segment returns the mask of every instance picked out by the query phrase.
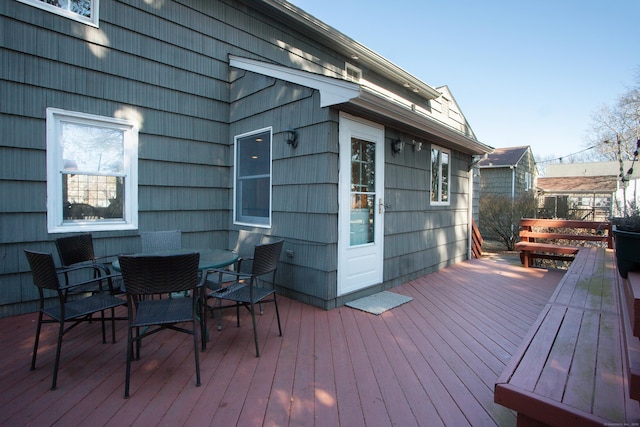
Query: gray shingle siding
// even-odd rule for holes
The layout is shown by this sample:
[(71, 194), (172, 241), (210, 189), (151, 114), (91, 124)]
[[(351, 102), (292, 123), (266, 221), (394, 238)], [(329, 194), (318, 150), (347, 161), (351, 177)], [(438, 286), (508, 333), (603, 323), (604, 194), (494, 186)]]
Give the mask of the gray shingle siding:
[[(0, 3), (0, 156), (0, 317), (34, 310), (36, 294), (22, 249), (28, 248), (56, 253), (54, 240), (62, 235), (47, 232), (46, 111), (48, 107), (111, 117), (120, 111), (134, 111), (140, 117), (138, 179), (139, 230), (93, 233), (97, 254), (131, 253), (140, 250), (139, 231), (181, 229), (185, 247), (231, 247), (238, 229), (252, 229), (233, 225), (233, 136), (268, 126), (273, 127), (272, 228), (252, 230), (285, 239), (285, 249), (293, 251), (294, 259), (283, 256), (277, 282), (284, 294), (327, 309), (344, 301), (337, 297), (339, 118), (338, 108), (320, 108), (320, 94), (317, 90), (229, 67), (229, 55), (237, 55), (327, 75), (340, 75), (348, 58), (306, 34), (298, 32), (240, 1), (188, 0), (163, 2), (161, 8), (136, 0), (101, 0), (99, 29), (11, 0)], [(426, 135), (415, 135), (426, 143), (422, 151), (414, 152), (409, 145), (399, 156), (392, 156), (389, 142), (400, 134), (393, 123), (386, 123), (385, 202), (389, 205), (385, 217), (384, 283), (378, 287), (387, 288), (467, 258), (467, 239), (470, 154), (451, 151), (451, 206), (430, 206), (430, 143)], [(405, 89), (363, 66), (363, 71), (372, 82), (400, 91)], [(294, 150), (284, 142), (284, 130), (291, 127), (297, 129), (300, 145)], [(424, 104), (424, 100), (407, 92), (407, 99)]]

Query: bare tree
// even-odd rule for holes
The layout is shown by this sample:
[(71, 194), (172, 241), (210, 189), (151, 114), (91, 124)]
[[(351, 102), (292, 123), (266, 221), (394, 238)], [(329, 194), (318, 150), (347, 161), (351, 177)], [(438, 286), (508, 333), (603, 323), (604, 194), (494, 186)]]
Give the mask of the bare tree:
[(479, 214), (479, 227), (483, 235), (486, 239), (499, 241), (503, 243), (507, 250), (514, 250), (515, 244), (520, 240), (519, 235), (519, 222), (521, 218), (530, 217), (535, 217), (537, 202), (535, 195), (530, 193), (517, 197), (515, 200), (508, 196), (491, 193), (480, 197)]
[(637, 154), (640, 126), (640, 68), (638, 68), (636, 79), (636, 85), (618, 98), (613, 106), (604, 105), (591, 115), (592, 123), (588, 138), (601, 160), (619, 161), (619, 149), (623, 160), (633, 159)]

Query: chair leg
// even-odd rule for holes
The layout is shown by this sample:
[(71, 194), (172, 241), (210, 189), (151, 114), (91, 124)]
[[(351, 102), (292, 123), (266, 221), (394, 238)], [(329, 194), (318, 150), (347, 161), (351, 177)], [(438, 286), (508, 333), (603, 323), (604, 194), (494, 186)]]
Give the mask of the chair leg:
[[(134, 358), (135, 360), (139, 360), (140, 358), (141, 348), (141, 344), (142, 340), (139, 338), (135, 340), (136, 346), (136, 353), (134, 354)], [(136, 337), (139, 337), (140, 335), (140, 328), (138, 327), (136, 327)]]
[(218, 307), (217, 312), (217, 320), (218, 326), (217, 324), (218, 331), (221, 331), (222, 329), (222, 300), (218, 299), (217, 300)]
[(103, 344), (106, 344), (106, 337), (105, 318), (105, 310), (101, 310), (100, 314), (100, 318), (102, 331), (102, 340)]
[(275, 307), (276, 312), (277, 320), (279, 331), (279, 336), (282, 336), (282, 332), (280, 319), (278, 305), (276, 295), (274, 292), (273, 296), (273, 300)]
[[(197, 318), (194, 317), (193, 322), (193, 329), (194, 351), (195, 360), (196, 374), (196, 385), (199, 386), (201, 385), (200, 371), (199, 356), (198, 339), (198, 335)], [(202, 338), (202, 339), (204, 343), (204, 338)]]
[(43, 315), (41, 310), (38, 316), (38, 320), (36, 333), (34, 347), (32, 357), (31, 366), (31, 370), (34, 370), (35, 368), (37, 353), (38, 348), (39, 344), (39, 338), (41, 330), (42, 319)]
[(55, 390), (57, 386), (57, 377), (59, 365), (61, 349), (62, 342), (64, 331), (64, 320), (61, 319), (59, 322), (59, 330), (57, 342), (56, 357), (55, 355), (54, 369), (51, 390)]
[(200, 310), (200, 325), (201, 341), (201, 345), (202, 351), (206, 351), (206, 344), (209, 338), (207, 326), (206, 322), (207, 320), (207, 297), (203, 294), (200, 299), (198, 306)]
[[(134, 350), (133, 349), (134, 344), (133, 339), (133, 328), (129, 327), (128, 328), (127, 358), (126, 365), (126, 370), (125, 385), (124, 398), (128, 398), (129, 396), (130, 381), (131, 365), (131, 358), (132, 360)], [(138, 357), (139, 355), (139, 349), (138, 351)]]
[(111, 308), (111, 316), (112, 334), (112, 343), (115, 343), (116, 341), (115, 328), (115, 308)]
[(252, 319), (253, 330), (254, 338), (256, 353), (256, 357), (260, 357), (258, 340), (257, 333), (257, 327), (255, 313), (255, 306), (253, 302), (251, 302), (250, 305), (250, 311)]

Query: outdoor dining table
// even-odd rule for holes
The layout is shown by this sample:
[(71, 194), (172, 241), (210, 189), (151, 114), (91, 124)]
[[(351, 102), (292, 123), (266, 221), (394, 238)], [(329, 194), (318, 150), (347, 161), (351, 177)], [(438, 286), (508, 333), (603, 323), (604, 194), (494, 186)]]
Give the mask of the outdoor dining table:
[[(221, 268), (235, 263), (238, 259), (238, 255), (235, 251), (220, 249), (186, 249), (175, 249), (171, 250), (145, 253), (139, 253), (138, 255), (162, 256), (175, 255), (197, 252), (200, 254), (199, 264), (198, 268), (200, 271), (215, 268)], [(120, 271), (120, 267), (119, 260), (115, 259), (112, 263), (113, 270)]]

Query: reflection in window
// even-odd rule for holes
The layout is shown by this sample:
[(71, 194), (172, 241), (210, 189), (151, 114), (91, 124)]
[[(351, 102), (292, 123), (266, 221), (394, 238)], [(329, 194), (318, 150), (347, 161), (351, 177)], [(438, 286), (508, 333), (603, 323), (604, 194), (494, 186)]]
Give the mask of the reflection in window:
[(114, 129), (63, 122), (61, 126), (62, 132), (62, 150), (63, 162), (62, 179), (64, 207), (63, 220), (94, 219), (124, 219), (123, 203), (124, 167), (124, 131), (120, 129)]
[(449, 199), (450, 165), (450, 151), (434, 146), (431, 151), (431, 204), (433, 205), (450, 203)]
[(270, 226), (271, 212), (271, 127), (252, 133), (240, 135), (235, 138), (235, 189), (234, 218), (236, 223), (248, 224), (262, 226)]
[(39, 8), (54, 13), (89, 24), (96, 26), (98, 25), (98, 20), (99, 0), (17, 0), (19, 1)]
[(350, 239), (351, 246), (374, 242), (374, 225), (375, 181), (375, 143), (363, 140), (352, 138), (351, 145), (351, 186), (350, 184), (351, 198)]
[(137, 224), (137, 175), (137, 126), (131, 122), (103, 117), (93, 116), (53, 109), (47, 109), (48, 216), (49, 232), (84, 230), (134, 229)]

